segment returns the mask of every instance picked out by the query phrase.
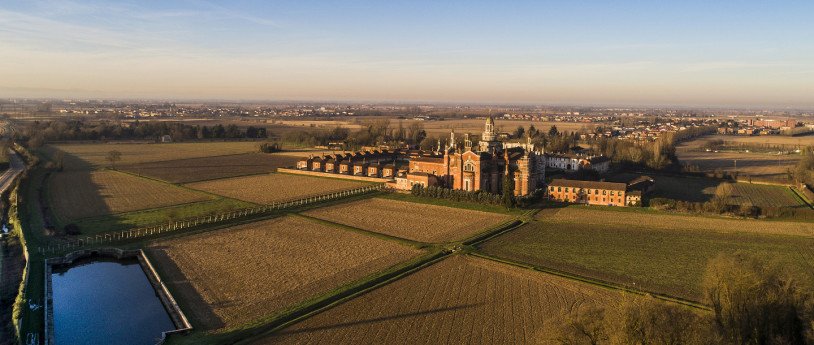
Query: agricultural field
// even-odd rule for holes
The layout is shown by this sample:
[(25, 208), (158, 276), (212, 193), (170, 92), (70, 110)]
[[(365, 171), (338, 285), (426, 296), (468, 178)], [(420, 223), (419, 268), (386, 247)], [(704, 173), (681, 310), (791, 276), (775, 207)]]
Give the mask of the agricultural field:
[(186, 184), (185, 186), (190, 188), (204, 191), (240, 200), (261, 204), (268, 204), (298, 199), (306, 197), (342, 191), (369, 186), (371, 184), (347, 180), (312, 177), (301, 175), (272, 173), (267, 174), (221, 179)]
[(195, 158), (155, 162), (149, 162), (118, 167), (121, 169), (139, 175), (143, 175), (173, 183), (197, 181), (275, 171), (280, 167), (295, 166), (298, 158), (286, 155), (255, 153)]
[(549, 221), (580, 223), (600, 225), (604, 224), (637, 227), (645, 226), (652, 228), (671, 230), (708, 230), (725, 233), (748, 233), (806, 237), (814, 238), (814, 226), (810, 223), (736, 219), (717, 218), (700, 216), (617, 211), (596, 209), (581, 207), (566, 207), (555, 209), (544, 209), (536, 215), (536, 219)]
[(444, 344), (521, 344), (538, 343), (548, 338), (546, 327), (575, 313), (582, 308), (610, 302), (619, 298), (618, 293), (565, 279), (473, 257), (453, 256), (415, 273), (283, 329), (253, 344), (328, 344), (393, 344), (406, 342)]
[(56, 216), (62, 221), (74, 220), (89, 217), (195, 202), (213, 199), (210, 196), (181, 188), (154, 182), (120, 173), (102, 170), (93, 171), (72, 171), (55, 173), (51, 176), (48, 187), (49, 200)]
[(224, 198), (217, 199), (150, 209), (106, 215), (80, 219), (74, 222), (81, 231), (81, 236), (90, 236), (141, 227), (167, 223), (185, 219), (219, 214), (252, 207), (256, 205), (237, 200)]
[(767, 179), (781, 181), (788, 181), (787, 172), (790, 168), (792, 171), (800, 159), (800, 155), (777, 155), (754, 153), (722, 152), (712, 152), (694, 151), (677, 149), (676, 153), (680, 162), (683, 164), (697, 165), (702, 173), (714, 173), (718, 171), (730, 174), (736, 174), (743, 178), (751, 177), (757, 179)]
[(678, 147), (697, 147), (701, 145), (706, 141), (711, 140), (722, 140), (729, 145), (746, 144), (769, 145), (785, 145), (787, 149), (798, 148), (814, 145), (814, 135), (792, 136), (775, 135), (761, 136), (722, 135), (706, 135), (683, 143)]
[(110, 166), (110, 162), (106, 158), (109, 151), (115, 150), (121, 152), (121, 161), (115, 162), (117, 166), (131, 165), (140, 163), (224, 155), (257, 152), (259, 143), (255, 142), (201, 142), (197, 143), (176, 143), (126, 144), (122, 143), (108, 144), (64, 144), (44, 146), (40, 149), (46, 157), (53, 157), (57, 151), (65, 151), (64, 170), (79, 170)]
[(666, 294), (698, 301), (703, 298), (702, 280), (708, 261), (720, 254), (748, 253), (770, 262), (780, 262), (794, 271), (806, 286), (814, 287), (814, 239), (808, 238), (747, 233), (726, 233), (711, 231), (664, 230), (625, 225), (565, 223), (536, 221), (483, 244), (480, 248), (488, 254), (567, 272), (644, 289), (648, 291)]
[(418, 255), (421, 251), (392, 242), (292, 217), (283, 217), (150, 244), (148, 251), (154, 260), (195, 326), (208, 330), (226, 330), (267, 315), (305, 299)]
[[(814, 135), (800, 136), (796, 137), (773, 135), (775, 136), (758, 136), (708, 135), (684, 142), (676, 147), (676, 153), (681, 163), (696, 165), (705, 173), (713, 173), (717, 170), (732, 174), (736, 173), (740, 176), (749, 176), (760, 179), (769, 179), (787, 182), (787, 169), (793, 169), (800, 159), (800, 155), (792, 154), (779, 154), (780, 148), (785, 152), (791, 152), (814, 144)], [(758, 146), (759, 152), (739, 152), (728, 150), (706, 152), (701, 147), (711, 140), (722, 140), (725, 147), (738, 147), (742, 145), (753, 146)], [(760, 147), (770, 147), (762, 151)]]
[[(714, 196), (718, 185), (729, 182), (705, 178), (683, 177), (652, 175), (655, 181), (656, 192), (653, 196), (679, 200), (699, 202), (710, 201)], [(755, 206), (784, 207), (799, 207), (804, 206), (801, 201), (787, 187), (744, 183), (733, 183), (730, 203), (736, 205), (748, 203)]]
[(421, 242), (445, 242), (463, 238), (476, 233), (511, 218), (507, 215), (449, 207), (374, 198), (310, 210), (303, 213), (305, 215), (361, 229)]

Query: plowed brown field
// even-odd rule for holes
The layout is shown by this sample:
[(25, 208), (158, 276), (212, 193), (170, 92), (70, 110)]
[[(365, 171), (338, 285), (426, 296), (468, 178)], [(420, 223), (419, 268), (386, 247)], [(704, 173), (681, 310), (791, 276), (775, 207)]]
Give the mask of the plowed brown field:
[(374, 198), (315, 209), (302, 213), (306, 215), (366, 230), (422, 242), (440, 242), (456, 240), (478, 232), (508, 219), (512, 216), (485, 212), (468, 210), (457, 208)]
[(137, 164), (119, 167), (120, 169), (136, 174), (148, 176), (170, 182), (183, 182), (196, 181), (274, 171), (280, 167), (294, 166), (299, 158), (285, 155), (252, 153), (253, 154), (245, 154), (185, 159)]
[(243, 153), (257, 152), (259, 143), (255, 142), (202, 142), (198, 143), (175, 143), (153, 144), (72, 144), (46, 145), (41, 150), (50, 157), (57, 151), (62, 151), (66, 153), (64, 164), (65, 170), (86, 169), (110, 165), (106, 158), (109, 151), (115, 150), (121, 152), (121, 161), (116, 162), (116, 166), (121, 166), (146, 162), (163, 161), (190, 158), (214, 156)]
[(418, 272), (323, 312), (263, 339), (254, 344), (431, 344), (526, 344), (538, 342), (547, 336), (543, 331), (544, 327), (553, 320), (562, 319), (586, 305), (609, 302), (618, 297), (617, 293), (557, 277), (471, 257), (454, 256)]
[(188, 304), (187, 314), (206, 329), (227, 329), (269, 314), (307, 298), (326, 291), (417, 255), (420, 251), (388, 241), (300, 219), (284, 217), (151, 244), (149, 250), (179, 298)]
[(211, 199), (211, 197), (203, 194), (110, 171), (97, 170), (99, 171), (72, 171), (55, 173), (51, 178), (49, 186), (50, 200), (57, 216), (64, 221), (81, 218), (180, 204)]
[(254, 203), (267, 204), (298, 199), (310, 196), (319, 195), (370, 186), (370, 184), (346, 180), (320, 178), (297, 175), (281, 174), (265, 174), (249, 176), (214, 180), (187, 184), (187, 187)]

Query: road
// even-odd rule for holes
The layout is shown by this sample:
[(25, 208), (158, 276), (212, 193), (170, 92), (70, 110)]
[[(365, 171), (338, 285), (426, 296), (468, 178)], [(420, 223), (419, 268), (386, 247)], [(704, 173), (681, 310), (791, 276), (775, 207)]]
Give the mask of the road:
[(2, 194), (9, 186), (15, 177), (24, 170), (25, 166), (21, 159), (13, 151), (9, 153), (10, 168), (0, 177), (0, 194)]

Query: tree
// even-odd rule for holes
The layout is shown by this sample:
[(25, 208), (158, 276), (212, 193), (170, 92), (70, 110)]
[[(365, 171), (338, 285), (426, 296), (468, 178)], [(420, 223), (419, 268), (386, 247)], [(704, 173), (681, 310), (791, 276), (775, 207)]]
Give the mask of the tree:
[(714, 322), (719, 333), (728, 343), (739, 344), (806, 344), (812, 341), (811, 299), (809, 295), (802, 292), (792, 274), (779, 265), (765, 265), (754, 257), (738, 254), (733, 255), (720, 255), (710, 262), (704, 280), (705, 293), (714, 313)]
[(548, 135), (551, 136), (556, 136), (560, 133), (559, 132), (557, 128), (556, 125), (552, 125), (549, 130)]
[(523, 126), (518, 126), (513, 135), (513, 137), (518, 138), (522, 138), (525, 133), (525, 130)]
[(116, 150), (111, 150), (113, 151), (109, 151), (106, 157), (106, 161), (107, 160), (111, 163), (111, 167), (115, 170), (115, 162), (121, 160), (121, 152), (120, 152)]
[(732, 185), (729, 183), (721, 183), (716, 189), (716, 191), (712, 201), (717, 212), (724, 212), (729, 204), (731, 200), (733, 189)]
[(54, 161), (56, 166), (57, 171), (62, 171), (64, 167), (64, 163), (65, 153), (64, 151), (58, 151), (54, 153), (53, 158)]
[(591, 344), (596, 345), (613, 344), (662, 344), (666, 345), (687, 344), (729, 344), (733, 345), (810, 344), (814, 341), (814, 309), (810, 295), (797, 284), (793, 274), (777, 264), (766, 265), (755, 258), (739, 254), (729, 255), (722, 254), (709, 262), (703, 284), (708, 303), (712, 308), (713, 313), (700, 313), (678, 305), (670, 304), (647, 297), (640, 297), (630, 301), (626, 298), (616, 305), (602, 308), (590, 307), (582, 308), (575, 317), (553, 324), (546, 333), (550, 335), (543, 343), (564, 344)]
[(506, 207), (510, 208), (515, 206), (514, 189), (514, 185), (513, 180), (510, 173), (505, 175), (503, 179), (502, 192), (501, 204)]

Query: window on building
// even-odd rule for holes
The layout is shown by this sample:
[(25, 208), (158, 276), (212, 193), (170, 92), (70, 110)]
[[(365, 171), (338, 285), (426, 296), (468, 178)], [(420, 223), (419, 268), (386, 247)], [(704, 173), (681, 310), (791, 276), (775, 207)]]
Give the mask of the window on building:
[(569, 188), (567, 186), (565, 189), (566, 194), (567, 193), (569, 192)]
[[(608, 191), (603, 190), (602, 193), (602, 195), (606, 195), (606, 192)], [(604, 201), (604, 198), (603, 199)]]
[(610, 191), (610, 196), (614, 196), (614, 194), (615, 196), (614, 191)]
[(557, 191), (560, 192), (561, 192), (561, 187), (557, 187)]

